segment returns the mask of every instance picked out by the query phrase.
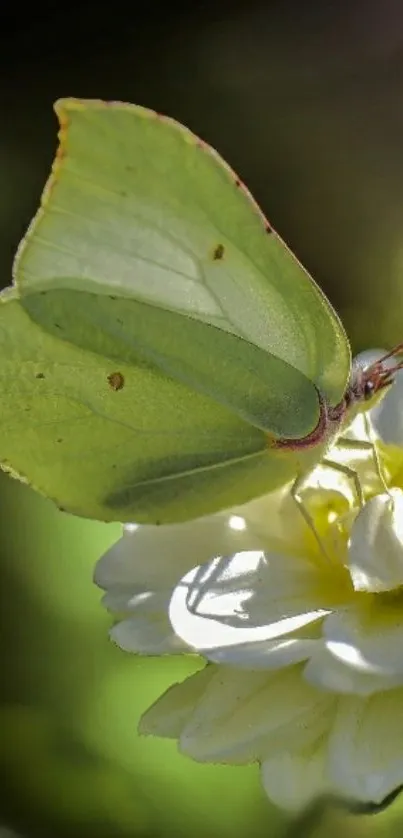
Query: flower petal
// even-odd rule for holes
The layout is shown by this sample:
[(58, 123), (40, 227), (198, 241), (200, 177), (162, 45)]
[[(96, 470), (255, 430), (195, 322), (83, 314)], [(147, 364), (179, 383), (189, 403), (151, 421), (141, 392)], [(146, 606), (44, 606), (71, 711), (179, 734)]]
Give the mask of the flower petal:
[(138, 616), (120, 621), (110, 630), (110, 638), (124, 651), (149, 655), (178, 654), (188, 651), (186, 645), (173, 631), (167, 616), (163, 613), (152, 616), (144, 617)]
[(297, 630), (329, 613), (329, 609), (323, 607), (328, 592), (326, 587), (320, 588), (321, 577), (315, 564), (290, 556), (254, 551), (234, 554), (228, 557), (220, 557), (200, 567), (195, 568), (182, 579), (173, 592), (169, 613), (174, 630), (185, 642), (207, 656), (211, 653), (221, 655), (231, 647), (271, 640)]
[(326, 647), (317, 648), (305, 667), (303, 676), (312, 684), (319, 688), (337, 693), (367, 695), (402, 685), (403, 681), (403, 675), (389, 676), (358, 670), (346, 665), (339, 659), (333, 656)]
[(296, 812), (306, 807), (320, 796), (328, 794), (331, 790), (331, 784), (326, 772), (327, 764), (327, 737), (320, 737), (313, 745), (300, 751), (290, 750), (265, 759), (261, 766), (261, 775), (264, 788), (269, 798), (278, 806)]
[(352, 526), (349, 548), (349, 568), (354, 587), (356, 591), (376, 592), (389, 591), (403, 584), (403, 492), (399, 489), (392, 489), (390, 494), (380, 494), (368, 501), (358, 515)]
[(280, 753), (287, 749), (303, 748), (327, 728), (329, 709), (333, 707), (333, 699), (308, 685), (301, 677), (300, 667), (291, 667), (278, 673), (250, 673), (248, 677), (236, 669), (210, 664), (201, 672), (170, 688), (144, 715), (140, 724), (140, 732), (178, 738), (181, 751), (201, 762), (222, 762), (240, 764)]
[(194, 565), (209, 559), (220, 553), (262, 546), (262, 541), (241, 522), (241, 516), (233, 516), (232, 511), (187, 522), (182, 524), (157, 526), (145, 525), (138, 526), (131, 524), (125, 526), (122, 537), (100, 558), (95, 569), (94, 580), (99, 587), (108, 590), (116, 586), (124, 587), (135, 585), (139, 588), (157, 590), (171, 588), (180, 577)]
[[(371, 421), (376, 433), (386, 445), (393, 445), (403, 449), (403, 371), (395, 373), (393, 386), (389, 388), (385, 395), (378, 405), (370, 411)], [(393, 357), (388, 365), (393, 366)]]
[(183, 524), (157, 527), (129, 525), (125, 526), (122, 538), (100, 558), (95, 571), (95, 582), (107, 591), (102, 600), (106, 609), (131, 617), (111, 628), (111, 637), (123, 650), (145, 654), (177, 653), (186, 650), (185, 643), (175, 636), (168, 618), (168, 606), (173, 587), (182, 574), (193, 565), (195, 556), (207, 558), (215, 554), (216, 550), (249, 544), (260, 544), (259, 538), (249, 531), (243, 518), (228, 512)]
[[(317, 645), (322, 641), (298, 637), (273, 640), (241, 642), (215, 648), (204, 653), (206, 658), (212, 662), (235, 666), (241, 669), (252, 670), (264, 669), (268, 671), (289, 666), (307, 659), (313, 654)], [(243, 630), (236, 629), (237, 635), (243, 635)]]
[(343, 612), (335, 613), (326, 618), (323, 627), (326, 646), (330, 653), (347, 666), (362, 672), (382, 676), (403, 676), (403, 617), (401, 599), (395, 603), (387, 601), (383, 607), (376, 597), (360, 608)]
[(132, 611), (146, 613), (153, 613), (167, 611), (170, 597), (170, 593), (163, 591), (156, 592), (150, 591), (146, 591), (133, 585), (130, 587), (121, 588), (118, 586), (114, 587), (103, 596), (101, 601), (104, 607), (108, 610), (116, 613), (123, 612), (127, 613)]
[[(245, 522), (248, 529), (261, 542), (255, 546), (251, 544), (245, 549), (256, 549), (280, 544), (284, 545), (285, 537), (289, 536), (292, 542), (297, 541), (304, 527), (304, 521), (294, 501), (290, 502), (290, 491), (288, 486), (279, 490), (251, 501), (232, 510), (235, 516), (240, 516)], [(232, 551), (221, 551), (222, 555)], [(287, 528), (284, 526), (287, 519)]]
[(366, 699), (355, 697), (344, 698), (340, 701), (329, 741), (329, 772), (339, 792), (347, 798), (378, 804), (403, 783), (403, 715), (401, 711), (403, 700), (403, 689), (396, 689), (385, 692), (377, 693)]
[(271, 673), (249, 672), (247, 679), (241, 670), (220, 666), (208, 685), (205, 692), (183, 730), (180, 739), (180, 749), (198, 761), (241, 763), (258, 759), (267, 754), (281, 753), (288, 747), (301, 747), (312, 739), (312, 732), (331, 700), (328, 696), (311, 687), (301, 676), (300, 665)]
[(172, 686), (143, 714), (138, 727), (139, 733), (143, 735), (154, 735), (166, 738), (176, 739), (180, 737), (183, 728), (192, 714), (200, 699), (216, 671), (214, 667), (209, 665), (187, 678), (182, 682)]

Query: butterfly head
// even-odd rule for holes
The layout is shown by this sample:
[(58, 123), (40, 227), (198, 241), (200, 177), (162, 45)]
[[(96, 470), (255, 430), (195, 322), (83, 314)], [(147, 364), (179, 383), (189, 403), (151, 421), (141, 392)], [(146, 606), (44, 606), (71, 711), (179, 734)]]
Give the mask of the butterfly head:
[(394, 381), (396, 373), (403, 368), (403, 343), (396, 345), (391, 351), (370, 363), (363, 357), (354, 358), (350, 382), (345, 394), (345, 406), (348, 411), (355, 408), (355, 412), (360, 412), (376, 405)]

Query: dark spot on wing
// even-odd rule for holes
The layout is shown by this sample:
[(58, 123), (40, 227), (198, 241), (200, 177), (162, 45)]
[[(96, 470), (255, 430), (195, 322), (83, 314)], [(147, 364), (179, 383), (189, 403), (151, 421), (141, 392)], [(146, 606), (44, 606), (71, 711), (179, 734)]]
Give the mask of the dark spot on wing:
[(213, 251), (213, 260), (219, 260), (223, 259), (225, 251), (224, 245), (220, 243), (215, 246), (215, 247)]
[(35, 374), (35, 378), (38, 379), (45, 379), (45, 374), (43, 372), (39, 372)]
[(114, 372), (106, 376), (110, 387), (115, 391), (121, 390), (124, 386), (125, 380), (123, 375), (119, 372)]

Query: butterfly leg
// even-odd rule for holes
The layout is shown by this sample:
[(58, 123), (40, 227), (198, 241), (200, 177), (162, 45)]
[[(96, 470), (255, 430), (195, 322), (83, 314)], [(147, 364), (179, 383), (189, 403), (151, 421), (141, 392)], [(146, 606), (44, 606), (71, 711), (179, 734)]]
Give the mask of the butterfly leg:
[(353, 483), (358, 502), (361, 508), (364, 506), (364, 496), (360, 479), (356, 470), (344, 464), (325, 458), (321, 462), (321, 464), (333, 470), (343, 474)]
[[(336, 443), (336, 447), (353, 451), (370, 451), (372, 454), (375, 470), (382, 485), (384, 491), (389, 494), (389, 491), (387, 486), (383, 469), (379, 457), (376, 441), (371, 440), (371, 427), (366, 417), (366, 427), (368, 440), (356, 440), (343, 437), (339, 437)], [(325, 458), (322, 463), (327, 466), (343, 473), (353, 481), (358, 501), (361, 508), (364, 504), (364, 499), (362, 487), (359, 477), (356, 471), (350, 467)]]
[(315, 526), (314, 520), (307, 509), (302, 497), (301, 492), (310, 475), (304, 474), (297, 477), (292, 486), (290, 492), (291, 496), (296, 504), (300, 513), (313, 535), (322, 553), (325, 557), (327, 561), (331, 560), (320, 537)]
[[(366, 426), (368, 440), (356, 440), (344, 437), (340, 437), (336, 443), (336, 447), (353, 451), (364, 451), (371, 452), (373, 457), (375, 469), (381, 483), (385, 492), (389, 492), (381, 464), (379, 458), (376, 442), (371, 440), (371, 429), (367, 421)], [(291, 494), (305, 522), (313, 534), (323, 554), (327, 555), (324, 545), (317, 531), (312, 517), (305, 506), (301, 492), (310, 475), (305, 474), (297, 477), (291, 489)], [(353, 483), (358, 503), (361, 508), (364, 506), (365, 500), (363, 489), (358, 472), (352, 467), (325, 457), (320, 464), (344, 475)]]

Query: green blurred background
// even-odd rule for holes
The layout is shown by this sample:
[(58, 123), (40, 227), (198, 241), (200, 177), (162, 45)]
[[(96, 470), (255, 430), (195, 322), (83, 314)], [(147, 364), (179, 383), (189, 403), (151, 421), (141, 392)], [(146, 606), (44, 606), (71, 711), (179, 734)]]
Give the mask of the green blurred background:
[[(0, 16), (0, 276), (2, 285), (10, 283), (12, 255), (34, 211), (54, 154), (56, 125), (51, 108), (54, 98), (69, 95), (124, 99), (155, 108), (181, 120), (217, 148), (245, 180), (275, 226), (326, 291), (343, 318), (355, 351), (373, 345), (389, 346), (403, 339), (403, 3), (399, 0), (326, 0), (168, 3), (165, 7), (152, 1), (124, 6), (118, 0), (109, 7), (85, 2), (78, 7), (2, 5)], [(64, 515), (23, 486), (2, 475), (0, 479), (1, 575), (0, 838), (8, 836), (1, 823), (27, 836), (140, 836), (230, 836), (234, 838), (293, 835), (399, 836), (403, 828), (403, 804), (397, 800), (385, 813), (357, 818), (329, 809), (318, 823), (292, 823), (267, 803), (260, 788), (257, 768), (201, 767), (178, 755), (172, 743), (139, 739), (135, 731), (140, 714), (168, 685), (195, 670), (197, 663), (183, 660), (143, 660), (123, 654), (106, 640), (110, 617), (99, 607), (99, 593), (92, 584), (92, 569), (97, 558), (119, 535), (119, 526), (86, 522)]]

